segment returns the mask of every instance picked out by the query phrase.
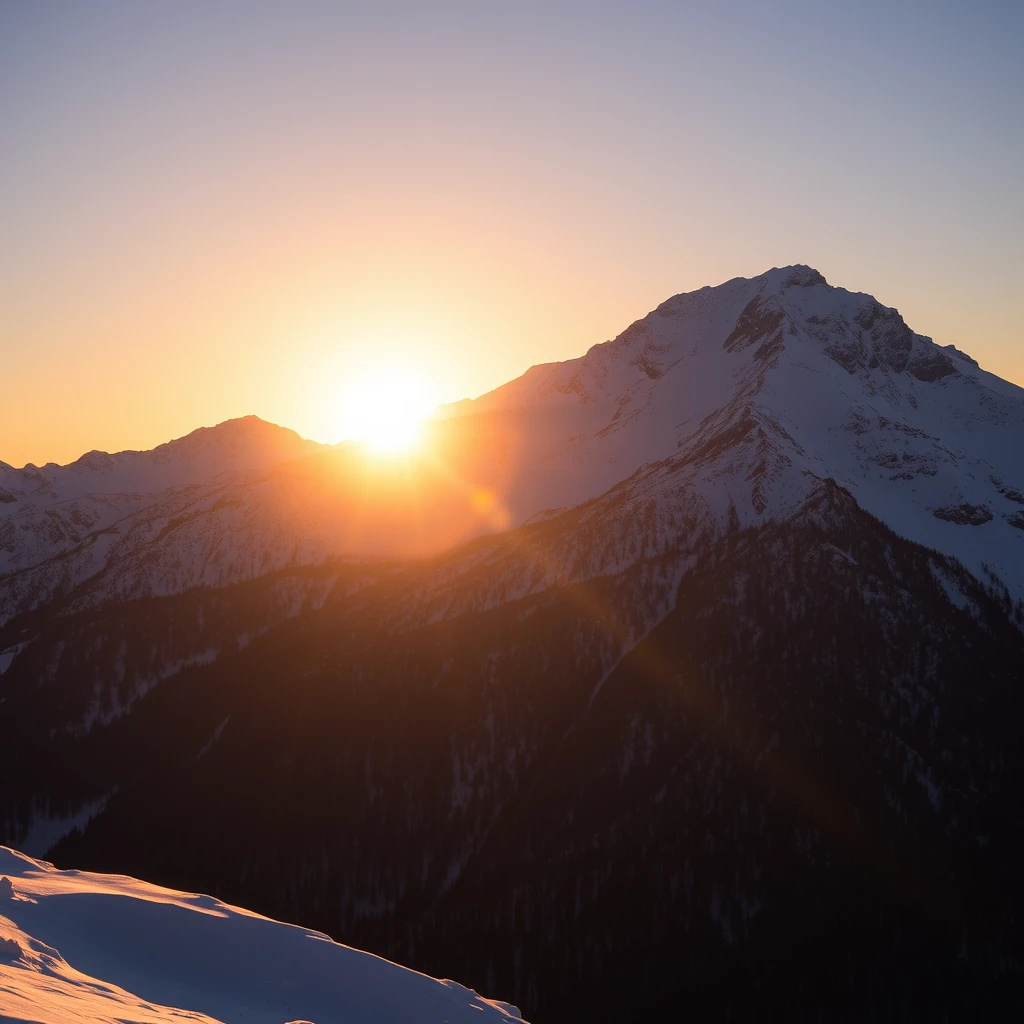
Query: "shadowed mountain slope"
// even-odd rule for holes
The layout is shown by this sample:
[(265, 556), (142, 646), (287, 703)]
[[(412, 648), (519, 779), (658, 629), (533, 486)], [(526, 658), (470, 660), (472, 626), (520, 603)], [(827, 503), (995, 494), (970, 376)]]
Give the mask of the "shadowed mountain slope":
[(253, 906), (428, 971), (508, 994), (537, 1022), (610, 1020), (689, 1009), (700, 1018), (902, 1020), (1019, 1011), (1023, 765), (1018, 744), (1024, 635), (1024, 392), (921, 336), (873, 298), (830, 286), (810, 267), (791, 267), (678, 296), (578, 360), (538, 367), (485, 397), (442, 410), (418, 459), (378, 467), (349, 447), (300, 454), (254, 476), (197, 484), (210, 508), (152, 521), (135, 549), (124, 530), (97, 575), (57, 585), (32, 605), (15, 574), (0, 578), (0, 597), (20, 605), (0, 632), (0, 839), (81, 867), (126, 872)]

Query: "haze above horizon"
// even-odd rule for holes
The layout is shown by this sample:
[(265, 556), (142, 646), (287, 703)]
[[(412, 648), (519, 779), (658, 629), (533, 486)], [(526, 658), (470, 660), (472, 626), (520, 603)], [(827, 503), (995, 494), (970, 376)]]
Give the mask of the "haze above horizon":
[(851, 5), (725, 3), (703, 11), (672, 4), (281, 4), (231, 1), (187, 7), (87, 1), (72, 6), (13, 2), (0, 7), (0, 225), (0, 348), (5, 384), (0, 409), (0, 459), (13, 465), (71, 462), (89, 449), (146, 449), (205, 425), (252, 413), (325, 443), (345, 436), (345, 411), (365, 379), (412, 373), (439, 403), (477, 395), (521, 374), (530, 364), (571, 358), (617, 333), (672, 294), (794, 263), (811, 264), (831, 282), (897, 306), (912, 329), (967, 351), (991, 371), (1024, 384), (1019, 322), (1022, 270), (1024, 136), (1017, 108), (1024, 91), (1024, 8), (1016, 3)]

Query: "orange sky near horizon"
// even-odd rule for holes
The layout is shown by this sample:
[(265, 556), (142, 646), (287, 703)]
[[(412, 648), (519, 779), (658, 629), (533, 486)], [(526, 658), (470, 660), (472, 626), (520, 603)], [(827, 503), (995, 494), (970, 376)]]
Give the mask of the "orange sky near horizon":
[(68, 463), (89, 450), (144, 449), (231, 417), (254, 414), (325, 443), (342, 439), (349, 391), (366, 375), (399, 371), (419, 376), (439, 403), (482, 394), (541, 362), (568, 359), (613, 336), (672, 294), (796, 262), (814, 265), (831, 282), (896, 305), (914, 330), (963, 349), (1000, 376), (1024, 384), (1020, 321), (1023, 140), (1013, 105), (1023, 76), (1009, 41), (1023, 23), (1010, 4), (993, 20), (964, 23), (940, 11), (923, 30), (881, 4), (809, 18), (804, 4), (784, 4), (769, 20), (752, 1), (731, 3), (742, 20), (667, 4), (500, 8), (484, 4), (382, 5), (378, 9), (249, 3), (178, 9), (86, 0), (74, 7), (8, 4), (0, 13), (0, 133), (7, 153), (0, 169), (0, 461)]

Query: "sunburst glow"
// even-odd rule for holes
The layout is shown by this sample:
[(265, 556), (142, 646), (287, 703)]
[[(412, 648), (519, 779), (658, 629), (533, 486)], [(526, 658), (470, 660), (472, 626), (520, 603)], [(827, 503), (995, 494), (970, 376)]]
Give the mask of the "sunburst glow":
[(373, 370), (353, 379), (344, 390), (338, 416), (340, 434), (343, 438), (361, 441), (369, 448), (380, 454), (397, 454), (415, 448), (421, 440), (424, 421), (436, 403), (429, 382), (422, 376), (405, 369), (395, 370)]

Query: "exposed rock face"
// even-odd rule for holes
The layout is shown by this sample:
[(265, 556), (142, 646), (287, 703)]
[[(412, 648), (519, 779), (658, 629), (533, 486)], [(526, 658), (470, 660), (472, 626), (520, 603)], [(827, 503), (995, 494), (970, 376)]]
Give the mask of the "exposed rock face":
[(872, 343), (873, 354), (881, 364), (900, 374), (906, 369), (913, 345), (914, 333), (906, 324), (896, 309), (884, 306), (872, 299), (855, 315), (854, 322), (868, 333)]
[(990, 479), (992, 483), (996, 488), (999, 494), (1008, 500), (1017, 504), (1024, 505), (1024, 493), (1018, 488), (1008, 485), (1000, 478), (993, 475)]
[(723, 348), (728, 352), (741, 351), (756, 343), (769, 341), (780, 332), (785, 319), (785, 312), (776, 301), (755, 296), (744, 308), (736, 322), (736, 326), (723, 343)]
[(828, 355), (839, 365), (851, 375), (873, 363), (876, 367), (878, 362), (869, 351), (862, 338), (857, 336), (844, 336), (840, 340), (830, 339), (825, 348)]
[(827, 281), (821, 273), (814, 269), (805, 265), (793, 266), (784, 283), (784, 287), (811, 287), (817, 285), (827, 285)]
[(823, 316), (814, 313), (806, 319), (832, 359), (851, 375), (862, 371), (882, 368), (900, 374), (905, 372), (921, 382), (932, 383), (957, 372), (956, 367), (948, 354), (929, 339), (914, 334), (896, 310), (885, 306), (868, 297), (850, 317), (839, 311)]
[(952, 360), (936, 346), (915, 349), (909, 361), (907, 368), (910, 374), (921, 381), (931, 383), (957, 372)]
[(942, 507), (934, 510), (933, 514), (936, 518), (961, 525), (979, 526), (989, 522), (993, 519), (993, 513), (987, 506), (962, 503), (955, 506)]

